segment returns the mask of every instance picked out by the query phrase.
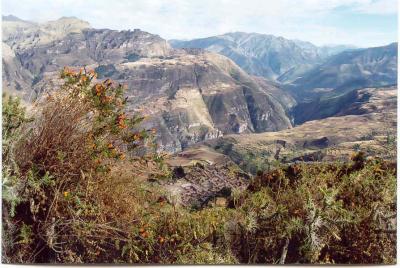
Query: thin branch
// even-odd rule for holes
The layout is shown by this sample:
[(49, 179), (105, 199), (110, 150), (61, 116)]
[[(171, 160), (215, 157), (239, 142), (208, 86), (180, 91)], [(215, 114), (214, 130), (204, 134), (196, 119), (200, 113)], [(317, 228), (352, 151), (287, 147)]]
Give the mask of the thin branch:
[(279, 264), (284, 264), (286, 259), (289, 243), (290, 239), (289, 241), (289, 238), (286, 238), (285, 244), (282, 250), (282, 251), (280, 259)]

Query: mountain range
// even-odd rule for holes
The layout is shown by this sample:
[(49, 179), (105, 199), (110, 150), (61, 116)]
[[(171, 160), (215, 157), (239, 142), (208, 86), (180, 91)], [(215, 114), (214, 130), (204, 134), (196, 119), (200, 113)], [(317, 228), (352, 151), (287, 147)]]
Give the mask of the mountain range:
[(231, 134), (245, 134), (283, 131), (310, 120), (321, 119), (340, 114), (340, 104), (350, 105), (360, 100), (354, 90), (364, 87), (381, 87), (396, 84), (397, 66), (397, 42), (383, 47), (362, 49), (346, 46), (331, 46), (319, 47), (307, 42), (260, 34), (238, 32), (190, 41), (166, 40), (159, 36), (138, 29), (125, 31), (92, 28), (89, 23), (73, 17), (65, 17), (45, 23), (36, 23), (23, 20), (13, 16), (3, 16), (3, 58), (3, 90), (21, 96), (29, 102), (47, 92), (58, 88), (62, 82), (58, 77), (59, 72), (65, 65), (76, 69), (83, 67), (96, 70), (100, 79), (107, 77), (127, 86), (128, 108), (131, 113), (139, 111), (149, 117), (144, 126), (158, 128), (157, 139), (160, 150), (170, 152), (180, 152), (199, 142), (215, 139)]
[(2, 26), (6, 28), (13, 28), (13, 32), (6, 30), (3, 36), (3, 47), (9, 52), (7, 57), (3, 57), (3, 89), (19, 93), (26, 98), (32, 98), (57, 87), (61, 81), (57, 78), (59, 70), (65, 66), (80, 68), (84, 67), (94, 69), (99, 73), (99, 78), (106, 77), (127, 85), (131, 112), (139, 110), (150, 118), (146, 124), (159, 130), (159, 145), (162, 150), (173, 152), (179, 151), (196, 142), (230, 133), (275, 131), (292, 127), (291, 121), (288, 116), (288, 110), (295, 102), (291, 96), (264, 79), (251, 77), (229, 59), (221, 55), (196, 49), (172, 49), (167, 41), (155, 35), (136, 29), (132, 31), (121, 31), (89, 28), (87, 24), (75, 18), (62, 18), (59, 20), (43, 24), (36, 24), (14, 19), (7, 21)]
[(393, 43), (386, 46), (360, 49), (342, 52), (329, 58), (323, 63), (318, 65), (306, 72), (299, 78), (284, 87), (290, 90), (294, 97), (301, 102), (313, 100), (323, 97), (328, 97), (337, 96), (358, 88), (378, 86), (385, 86), (397, 84), (397, 43)]
[(174, 40), (169, 41), (173, 47), (180, 48), (201, 48), (224, 55), (230, 58), (247, 72), (252, 75), (261, 76), (273, 81), (286, 82), (293, 80), (300, 74), (315, 65), (321, 63), (330, 56), (355, 47), (342, 45), (338, 46), (328, 46), (318, 47), (309, 42), (295, 40), (291, 40), (271, 35), (252, 33), (234, 32), (216, 36), (186, 41)]
[(344, 45), (318, 47), (308, 42), (287, 39), (270, 35), (251, 33), (236, 32), (212, 37), (184, 41), (169, 40), (173, 47), (201, 48), (227, 56), (250, 74), (263, 77), (279, 84), (279, 86), (290, 91), (291, 95), (299, 102), (309, 102), (324, 96), (331, 97), (346, 93), (357, 88), (376, 86), (386, 86), (396, 84), (397, 80), (397, 43), (393, 43), (386, 46), (362, 49)]

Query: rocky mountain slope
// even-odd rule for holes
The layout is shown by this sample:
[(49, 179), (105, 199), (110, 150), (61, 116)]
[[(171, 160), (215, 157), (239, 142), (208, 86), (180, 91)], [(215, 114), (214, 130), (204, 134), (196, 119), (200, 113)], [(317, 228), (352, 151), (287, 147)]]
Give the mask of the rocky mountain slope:
[(222, 35), (205, 38), (189, 40), (190, 41), (172, 40), (169, 41), (172, 46), (178, 48), (201, 48), (224, 55), (228, 57), (250, 74), (264, 77), (273, 81), (286, 82), (294, 79), (305, 71), (320, 63), (326, 58), (345, 49), (350, 49), (346, 46), (331, 46), (318, 47), (308, 42), (287, 39), (270, 35), (252, 33), (235, 32)]
[[(231, 205), (232, 196), (236, 196), (254, 182), (251, 176), (241, 170), (256, 174), (279, 174), (276, 168), (282, 167), (282, 163), (315, 162), (315, 166), (322, 167), (321, 161), (332, 162), (331, 167), (337, 167), (340, 162), (349, 167), (350, 159), (357, 161), (365, 153), (367, 157), (372, 157), (371, 164), (376, 156), (393, 161), (396, 157), (397, 96), (397, 87), (384, 87), (382, 88), (367, 88), (354, 90), (348, 94), (322, 102), (305, 104), (301, 109), (310, 121), (315, 114), (318, 118), (290, 129), (273, 132), (227, 135), (192, 146), (179, 153), (174, 155), (167, 159), (167, 163), (174, 168), (172, 176), (173, 180), (163, 184), (165, 188), (167, 198), (171, 203), (193, 208), (209, 206), (226, 207)], [(297, 174), (299, 165), (290, 165), (287, 172)], [(264, 178), (269, 184), (273, 177), (269, 175)], [(322, 174), (318, 172), (317, 180)]]
[(11, 15), (2, 17), (2, 41), (6, 43), (14, 50), (19, 51), (39, 45), (49, 43), (55, 40), (60, 39), (71, 33), (78, 33), (85, 29), (90, 27), (89, 23), (74, 17), (63, 17), (57, 20), (39, 24), (39, 23), (32, 22), (23, 20)]
[[(3, 36), (3, 46), (8, 46), (10, 56), (2, 59), (6, 64), (3, 74), (3, 87), (9, 91), (17, 91), (27, 98), (32, 99), (46, 91), (56, 89), (60, 83), (58, 71), (65, 66), (94, 69), (99, 73), (99, 79), (107, 77), (128, 86), (128, 99), (132, 112), (139, 111), (148, 116), (146, 126), (157, 128), (160, 150), (175, 152), (199, 141), (215, 138), (227, 133), (244, 133), (274, 131), (290, 128), (291, 124), (287, 111), (295, 102), (290, 96), (263, 79), (256, 79), (248, 75), (229, 59), (224, 56), (194, 49), (174, 49), (163, 39), (156, 35), (138, 30), (130, 31), (117, 31), (105, 29), (92, 29), (81, 21), (73, 18), (63, 18), (57, 21), (39, 25), (15, 19), (4, 24), (5, 32), (9, 31), (8, 24), (22, 28), (22, 33), (14, 36), (10, 34)], [(57, 29), (64, 24), (61, 32), (53, 33), (50, 29)], [(38, 37), (33, 37), (27, 32), (37, 33)]]
[(31, 97), (31, 93), (30, 86), (38, 81), (40, 77), (39, 72), (33, 72), (26, 67), (21, 60), (21, 54), (40, 45), (44, 45), (63, 38), (70, 33), (80, 33), (82, 30), (91, 27), (88, 23), (73, 17), (63, 17), (58, 20), (40, 24), (20, 19), (12, 15), (7, 16), (2, 16), (2, 62), (3, 66), (2, 79), (3, 91), (10, 91), (14, 94)]
[[(3, 17), (3, 89), (18, 94), (31, 101), (45, 92), (56, 89), (60, 84), (58, 71), (65, 66), (94, 69), (99, 75), (99, 79), (110, 78), (127, 86), (130, 112), (140, 112), (148, 117), (144, 126), (158, 128), (157, 137), (160, 151), (177, 152), (199, 142), (217, 138), (227, 134), (271, 132), (291, 128), (293, 120), (297, 124), (340, 114), (344, 108), (370, 99), (371, 90), (349, 92), (359, 87), (390, 84), (395, 82), (397, 67), (397, 48), (395, 43), (385, 47), (347, 51), (331, 56), (346, 47), (319, 48), (307, 42), (289, 40), (267, 35), (240, 33), (232, 33), (216, 37), (194, 40), (184, 44), (177, 41), (171, 42), (176, 46), (198, 46), (227, 55), (251, 72), (278, 80), (279, 76), (295, 73), (305, 66), (311, 67), (319, 64), (282, 90), (275, 84), (259, 76), (250, 76), (236, 64), (225, 56), (200, 49), (188, 49), (172, 48), (168, 42), (160, 37), (137, 29), (133, 31), (120, 31), (91, 28), (89, 24), (76, 18), (65, 18), (41, 24), (21, 20), (12, 16)], [(265, 69), (253, 69), (255, 61), (261, 59)], [(292, 96), (297, 98), (298, 106)]]
[(176, 40), (169, 41), (173, 47), (182, 48), (182, 47), (201, 48), (227, 56), (249, 73), (253, 75), (264, 77), (271, 81), (275, 81), (288, 90), (295, 97), (298, 102), (309, 102), (323, 96), (331, 97), (340, 95), (357, 88), (393, 85), (397, 83), (397, 42), (386, 46), (362, 49), (344, 45), (319, 47), (307, 42), (296, 40), (290, 40), (277, 36), (252, 33), (235, 32), (222, 35), (186, 41)]
[(357, 115), (366, 113), (379, 106), (380, 110), (391, 109), (396, 109), (396, 87), (389, 87), (387, 88), (368, 88), (352, 90), (348, 93), (335, 97), (313, 101), (308, 103), (300, 103), (293, 109), (292, 114), (296, 125), (301, 124), (308, 121), (322, 119), (333, 116), (339, 116), (352, 114)]
[(397, 42), (386, 46), (346, 51), (331, 57), (323, 63), (302, 75), (302, 77), (297, 79), (286, 87), (299, 102), (314, 100), (321, 97), (328, 97), (337, 96), (350, 91), (350, 90), (359, 88), (384, 86), (397, 84)]
[(27, 92), (23, 92), (23, 89), (27, 89), (30, 87), (33, 80), (33, 76), (29, 71), (22, 67), (22, 65), (20, 61), (17, 57), (15, 53), (10, 46), (3, 42), (2, 45), (2, 83), (3, 87), (2, 87), (4, 91), (11, 91), (15, 94), (24, 94)]
[(354, 91), (354, 101), (344, 102), (340, 109), (326, 114), (327, 118), (306, 122), (291, 129), (268, 133), (229, 135), (213, 140), (205, 142), (203, 146), (208, 146), (220, 153), (228, 156), (235, 162), (245, 169), (253, 172), (260, 168), (270, 168), (276, 160), (285, 162), (304, 161), (322, 161), (347, 160), (354, 151), (363, 150), (372, 156), (395, 157), (396, 151), (395, 141), (397, 120), (397, 87), (388, 88), (367, 88)]

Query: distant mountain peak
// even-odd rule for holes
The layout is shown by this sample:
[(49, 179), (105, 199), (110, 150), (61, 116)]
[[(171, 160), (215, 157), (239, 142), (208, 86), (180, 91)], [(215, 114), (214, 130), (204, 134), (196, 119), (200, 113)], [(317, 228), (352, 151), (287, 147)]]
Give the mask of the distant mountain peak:
[(35, 22), (22, 19), (14, 15), (10, 14), (8, 15), (2, 15), (2, 19), (3, 21), (12, 22), (17, 22), (15, 23), (22, 22), (32, 24), (37, 24), (46, 25), (44, 26), (55, 25), (53, 26), (58, 27), (63, 24), (68, 25), (73, 25), (79, 28), (91, 28), (91, 26), (88, 22), (78, 18), (74, 16), (64, 16), (59, 18), (55, 20), (51, 20), (46, 22), (40, 23)]
[(279, 83), (290, 83), (315, 66), (322, 63), (331, 56), (335, 55), (345, 50), (355, 49), (347, 45), (325, 46), (319, 47), (307, 41), (293, 39), (288, 39), (284, 37), (261, 33), (252, 33), (237, 31), (235, 32), (230, 32), (220, 35), (190, 40), (186, 41), (180, 40), (171, 40), (169, 41), (172, 46), (178, 48), (201, 48), (213, 52), (222, 54), (230, 58), (244, 70), (253, 75), (260, 76)]
[(63, 16), (58, 19), (59, 20), (64, 20), (69, 19), (67, 20), (71, 19), (76, 20), (81, 20), (75, 16)]
[(23, 20), (11, 14), (9, 15), (2, 15), (2, 20), (5, 21), (23, 21)]
[(250, 32), (234, 31), (235, 32), (230, 32), (220, 35), (222, 36), (226, 35), (233, 36), (239, 36), (237, 37), (243, 36), (249, 37), (247, 36), (259, 36), (270, 37), (274, 37), (278, 38), (281, 36), (277, 36), (270, 34), (260, 33)]
[(63, 26), (65, 28), (73, 28), (79, 30), (87, 28), (92, 28), (89, 22), (82, 20), (74, 16), (71, 16), (69, 17), (64, 16), (56, 20), (50, 21), (43, 23), (43, 25), (48, 26), (46, 27), (51, 26), (56, 28), (60, 28), (60, 26)]
[(56, 20), (40, 23), (23, 20), (13, 15), (9, 15), (7, 16), (3, 16), (2, 35), (2, 41), (8, 44), (12, 49), (21, 50), (33, 47), (42, 44), (49, 43), (56, 40), (60, 40), (70, 33), (80, 33), (85, 29), (91, 28), (89, 23), (75, 17), (63, 17)]
[(26, 20), (24, 20), (18, 17), (11, 14), (7, 15), (2, 15), (2, 21), (14, 22), (18, 22), (33, 23)]
[(169, 41), (172, 45), (178, 48), (202, 48), (213, 52), (220, 53), (232, 59), (237, 64), (249, 73), (257, 76), (261, 76), (273, 81), (277, 81), (280, 76), (293, 69), (294, 66), (307, 67), (311, 64), (319, 63), (321, 59), (318, 48), (310, 43), (303, 42), (301, 43), (278, 36), (267, 34), (239, 32), (231, 32), (225, 34), (206, 38), (196, 39), (189, 41)]
[(55, 20), (51, 21), (48, 22), (61, 22), (66, 21), (75, 22), (79, 22), (88, 24), (90, 23), (86, 21), (79, 18), (75, 16), (65, 16), (61, 17)]

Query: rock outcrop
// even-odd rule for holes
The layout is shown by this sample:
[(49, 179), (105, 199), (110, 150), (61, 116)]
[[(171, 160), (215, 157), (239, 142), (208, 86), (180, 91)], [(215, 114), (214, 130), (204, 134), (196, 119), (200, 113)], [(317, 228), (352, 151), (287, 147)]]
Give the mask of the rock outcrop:
[[(215, 201), (216, 205), (226, 206), (226, 200), (231, 196), (232, 192), (239, 192), (246, 189), (250, 182), (250, 176), (238, 170), (233, 170), (232, 164), (220, 165), (213, 165), (197, 163), (191, 166), (181, 167), (176, 167), (174, 171), (179, 172), (179, 176), (175, 175), (175, 180), (164, 186), (167, 192), (167, 196), (170, 202), (179, 205), (195, 208), (203, 207), (207, 205), (211, 205), (210, 202)], [(219, 202), (221, 198), (224, 202)]]

